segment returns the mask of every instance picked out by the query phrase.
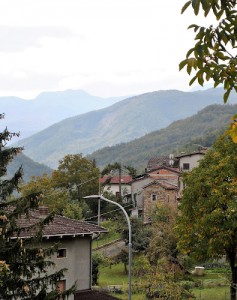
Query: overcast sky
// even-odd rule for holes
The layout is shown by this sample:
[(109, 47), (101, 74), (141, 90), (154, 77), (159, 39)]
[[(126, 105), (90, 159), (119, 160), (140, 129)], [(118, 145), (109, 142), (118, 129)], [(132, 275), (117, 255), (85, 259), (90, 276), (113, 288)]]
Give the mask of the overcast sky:
[(186, 0), (43, 0), (0, 0), (0, 96), (12, 95), (27, 98), (36, 97), (41, 91), (54, 91), (70, 89), (82, 89), (92, 94), (105, 97), (109, 96), (130, 95), (165, 89), (189, 90), (188, 82), (190, 79), (184, 71), (179, 72), (178, 67), (179, 62), (184, 59), (187, 51), (193, 44), (193, 32), (186, 28), (192, 23), (200, 23), (200, 17), (196, 18), (190, 8), (183, 16), (179, 13)]

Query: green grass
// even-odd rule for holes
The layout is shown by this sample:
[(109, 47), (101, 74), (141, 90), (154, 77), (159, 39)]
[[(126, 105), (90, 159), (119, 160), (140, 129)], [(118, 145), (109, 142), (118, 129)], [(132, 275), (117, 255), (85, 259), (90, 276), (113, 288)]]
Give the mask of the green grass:
[(230, 299), (229, 287), (228, 286), (222, 287), (218, 287), (218, 286), (216, 287), (208, 287), (203, 289), (199, 289), (197, 288), (193, 289), (193, 292), (196, 297), (196, 300), (200, 299), (211, 300), (225, 300)]
[(102, 226), (108, 230), (108, 233), (103, 234), (98, 237), (97, 239), (93, 240), (92, 245), (92, 249), (94, 249), (96, 248), (104, 245), (120, 238), (121, 238), (121, 236), (116, 230), (116, 222), (109, 220), (108, 221), (102, 222), (101, 225)]
[[(216, 273), (215, 274), (213, 270), (209, 271), (207, 269), (204, 276), (194, 276), (194, 275), (190, 278), (193, 283), (197, 283), (200, 287), (193, 288), (192, 291), (196, 298), (196, 300), (226, 300), (230, 298), (228, 280), (228, 273), (227, 275), (222, 271)], [(114, 296), (120, 299), (124, 300), (128, 298), (127, 290), (128, 284), (128, 275), (124, 274), (124, 269), (123, 264), (119, 264), (110, 266), (100, 266), (99, 271), (99, 286), (104, 288), (110, 285), (121, 285), (121, 289), (124, 293), (113, 293)], [(134, 287), (137, 283), (137, 286), (141, 285), (144, 287), (144, 282), (142, 283), (140, 278), (133, 276), (132, 278), (133, 288), (132, 300), (146, 300), (145, 291), (143, 288), (143, 292), (134, 293)]]

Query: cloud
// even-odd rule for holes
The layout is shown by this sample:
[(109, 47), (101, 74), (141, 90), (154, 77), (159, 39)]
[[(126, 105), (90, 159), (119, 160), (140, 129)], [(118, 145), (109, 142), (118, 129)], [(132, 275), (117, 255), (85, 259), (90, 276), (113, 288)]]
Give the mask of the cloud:
[(56, 38), (62, 38), (75, 36), (71, 30), (61, 27), (53, 27), (49, 26), (37, 27), (22, 27), (4, 26), (0, 26), (0, 52), (20, 52), (30, 47), (41, 47), (40, 40), (45, 37)]
[(39, 73), (31, 71), (21, 71), (23, 72), (19, 72), (12, 74), (0, 74), (0, 90), (23, 91), (31, 90), (35, 89), (36, 90), (53, 89), (59, 85), (60, 81), (64, 79), (64, 76), (59, 74), (51, 73), (45, 72), (47, 73)]

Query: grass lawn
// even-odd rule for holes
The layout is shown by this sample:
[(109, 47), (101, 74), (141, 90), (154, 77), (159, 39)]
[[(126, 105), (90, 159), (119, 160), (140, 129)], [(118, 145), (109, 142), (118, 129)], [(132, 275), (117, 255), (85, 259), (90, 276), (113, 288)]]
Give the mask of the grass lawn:
[(229, 287), (227, 286), (225, 287), (207, 287), (203, 289), (196, 289), (198, 288), (193, 289), (193, 292), (196, 297), (197, 300), (199, 299), (214, 300), (225, 300), (230, 299)]
[[(192, 276), (192, 282), (198, 282), (201, 287), (193, 288), (192, 291), (196, 298), (194, 299), (211, 300), (225, 300), (230, 299), (229, 289), (228, 282), (228, 276), (222, 272), (219, 273), (209, 272), (207, 270), (204, 276)], [(107, 266), (100, 266), (99, 273), (99, 285), (102, 289), (108, 286), (119, 286), (117, 293), (113, 293), (114, 296), (120, 299), (124, 300), (128, 298), (127, 290), (128, 284), (128, 275), (125, 276), (123, 266), (120, 262), (120, 264), (114, 265), (113, 264), (111, 268)], [(146, 300), (145, 294), (144, 283), (142, 285), (141, 279), (137, 277), (133, 276), (132, 279), (133, 289), (132, 300)], [(143, 291), (141, 287), (140, 292), (134, 292), (134, 286), (140, 287), (139, 286), (143, 286)], [(123, 291), (120, 294), (120, 288)]]
[(115, 222), (108, 220), (109, 221), (102, 222), (101, 225), (102, 226), (109, 230), (108, 233), (102, 234), (97, 238), (98, 239), (93, 240), (92, 245), (92, 249), (94, 249), (101, 246), (111, 242), (120, 238), (121, 238), (121, 234), (118, 233), (115, 229), (116, 227)]

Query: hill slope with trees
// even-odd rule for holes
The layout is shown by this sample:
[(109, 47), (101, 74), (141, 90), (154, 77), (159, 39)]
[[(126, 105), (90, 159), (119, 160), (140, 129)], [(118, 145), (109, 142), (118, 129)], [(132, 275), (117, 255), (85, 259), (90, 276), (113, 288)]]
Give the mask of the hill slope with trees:
[(174, 122), (166, 128), (151, 133), (127, 143), (118, 144), (118, 145), (110, 147), (106, 147), (95, 152), (88, 156), (91, 159), (95, 159), (97, 163), (101, 167), (113, 162), (118, 161), (125, 165), (129, 165), (133, 166), (139, 170), (144, 170), (147, 165), (148, 160), (153, 157), (165, 155), (172, 153), (176, 155), (185, 150), (192, 150), (197, 149), (198, 145), (207, 146), (211, 146), (214, 142), (217, 136), (227, 128), (230, 118), (237, 109), (237, 105), (211, 105), (198, 112), (198, 113), (188, 118)]
[(33, 176), (41, 176), (44, 174), (51, 174), (52, 170), (51, 168), (42, 164), (38, 163), (21, 153), (20, 153), (10, 162), (7, 168), (7, 177), (12, 177), (18, 168), (21, 166), (23, 167), (23, 178), (24, 182), (27, 182)]
[(47, 165), (53, 168), (57, 166), (59, 159), (61, 159), (67, 154), (81, 153), (86, 155), (106, 146), (112, 146), (124, 142), (128, 142), (156, 130), (166, 127), (174, 121), (186, 118), (194, 114), (208, 105), (216, 103), (222, 103), (222, 89), (211, 89), (211, 90), (191, 92), (183, 92), (175, 90), (161, 91), (149, 93), (129, 98), (121, 101), (109, 107), (67, 119), (51, 126), (44, 130), (26, 139), (20, 141), (16, 146), (24, 146), (24, 153), (34, 160)]

